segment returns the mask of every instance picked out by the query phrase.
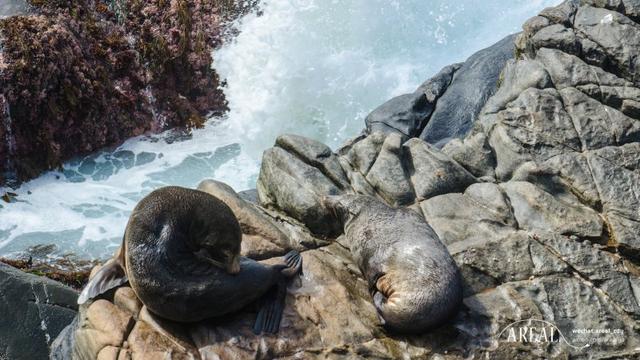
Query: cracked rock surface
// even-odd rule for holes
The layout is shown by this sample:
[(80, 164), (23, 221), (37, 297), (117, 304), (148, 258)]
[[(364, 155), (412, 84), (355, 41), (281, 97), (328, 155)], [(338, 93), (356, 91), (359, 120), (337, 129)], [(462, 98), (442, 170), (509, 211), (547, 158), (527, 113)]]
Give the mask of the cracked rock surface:
[(0, 262), (0, 359), (41, 359), (46, 358), (49, 352), (49, 346), (65, 326), (69, 324), (77, 314), (77, 292), (59, 283), (44, 277), (28, 274)]
[[(507, 60), (493, 95), (483, 102), (468, 133), (443, 144), (424, 142), (425, 114), (439, 108), (438, 100), (465, 65), (451, 66), (420, 87), (418, 95), (392, 99), (369, 116), (368, 131), (334, 152), (320, 142), (293, 135), (282, 135), (265, 154), (257, 186), (258, 205), (247, 201), (224, 185), (212, 181), (201, 184), (229, 204), (240, 220), (244, 234), (243, 253), (259, 260), (281, 255), (292, 247), (303, 252), (305, 277), (289, 289), (281, 330), (277, 336), (251, 334), (256, 309), (252, 308), (226, 318), (185, 325), (154, 319), (126, 286), (82, 308), (74, 323), (57, 340), (53, 357), (120, 359), (161, 357), (215, 359), (401, 358), (466, 359), (634, 359), (640, 357), (640, 131), (640, 95), (637, 56), (640, 45), (640, 5), (631, 0), (569, 1), (544, 11), (524, 24), (524, 32), (515, 37), (515, 58)], [(371, 194), (393, 206), (409, 208), (424, 216), (454, 257), (464, 279), (464, 305), (458, 314), (440, 329), (410, 336), (388, 333), (380, 327), (367, 285), (322, 197), (348, 193)], [(553, 324), (556, 341), (510, 341), (509, 330), (515, 324), (530, 327)]]

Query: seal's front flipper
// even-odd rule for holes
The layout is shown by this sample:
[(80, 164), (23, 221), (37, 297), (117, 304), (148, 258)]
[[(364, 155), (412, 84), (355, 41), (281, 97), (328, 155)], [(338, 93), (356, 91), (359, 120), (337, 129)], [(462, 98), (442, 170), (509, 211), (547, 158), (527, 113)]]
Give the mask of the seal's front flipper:
[(78, 304), (82, 304), (93, 298), (127, 282), (128, 280), (119, 258), (113, 258), (108, 261), (95, 275), (89, 282), (82, 291), (77, 301)]
[(301, 254), (297, 250), (292, 250), (285, 255), (284, 258), (286, 266), (281, 272), (285, 277), (290, 278), (296, 275), (302, 275), (303, 272), (302, 269), (303, 262)]
[(382, 293), (376, 290), (375, 290), (373, 294), (373, 298), (374, 306), (376, 307), (377, 311), (377, 315), (380, 322), (382, 326), (385, 326), (386, 322), (382, 314), (384, 307), (385, 302), (386, 303), (387, 299)]
[(284, 280), (282, 280), (271, 290), (266, 294), (261, 308), (259, 311), (253, 330), (255, 334), (260, 334), (263, 332), (274, 334), (278, 332), (285, 304), (286, 292), (286, 284)]

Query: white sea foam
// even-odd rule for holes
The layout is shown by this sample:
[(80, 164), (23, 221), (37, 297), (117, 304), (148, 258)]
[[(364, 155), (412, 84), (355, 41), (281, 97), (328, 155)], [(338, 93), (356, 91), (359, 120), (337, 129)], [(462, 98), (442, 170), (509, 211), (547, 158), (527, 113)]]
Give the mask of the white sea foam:
[(254, 187), (262, 151), (272, 145), (277, 134), (289, 132), (310, 136), (334, 147), (361, 131), (366, 113), (392, 96), (411, 91), (445, 65), (463, 60), (475, 51), (490, 45), (510, 33), (518, 31), (523, 22), (542, 8), (556, 4), (560, 0), (464, 0), (453, 3), (445, 0), (332, 0), (267, 0), (263, 5), (263, 15), (250, 14), (237, 23), (241, 34), (214, 54), (214, 67), (228, 83), (225, 91), (231, 110), (225, 119), (212, 119), (204, 129), (195, 131), (189, 139), (176, 139), (174, 133), (131, 139), (113, 152), (105, 152), (66, 164), (63, 172), (51, 172), (24, 184), (18, 191), (17, 202), (0, 206), (0, 255), (14, 254), (36, 244), (56, 244), (59, 253), (70, 251), (88, 257), (105, 257), (114, 251), (119, 242), (129, 214), (137, 200), (153, 189), (168, 184), (194, 186), (204, 177), (212, 177), (228, 183), (238, 190)]

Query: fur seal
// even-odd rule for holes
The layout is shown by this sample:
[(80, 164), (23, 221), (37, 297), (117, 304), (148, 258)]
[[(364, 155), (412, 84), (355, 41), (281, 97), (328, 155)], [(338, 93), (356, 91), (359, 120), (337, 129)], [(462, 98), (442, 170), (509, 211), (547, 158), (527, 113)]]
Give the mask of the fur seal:
[(353, 195), (324, 197), (324, 202), (335, 214), (344, 227), (345, 241), (360, 269), (367, 281), (381, 322), (389, 330), (406, 333), (417, 333), (437, 327), (457, 312), (462, 300), (462, 283), (459, 271), (453, 259), (434, 231), (420, 215), (409, 209), (394, 209), (371, 196)]
[(258, 314), (254, 332), (277, 332), (282, 314), (286, 292), (286, 280), (301, 272), (302, 259), (299, 253), (293, 251), (284, 256), (284, 264), (267, 265), (239, 256), (242, 237), (240, 226), (232, 211), (224, 202), (206, 192), (174, 186), (169, 186), (153, 191), (138, 203), (130, 216), (119, 252), (101, 268), (83, 290), (78, 300), (81, 304), (94, 297), (128, 281), (140, 300), (153, 313), (163, 318), (181, 322), (191, 322), (232, 313), (261, 298), (266, 302)]

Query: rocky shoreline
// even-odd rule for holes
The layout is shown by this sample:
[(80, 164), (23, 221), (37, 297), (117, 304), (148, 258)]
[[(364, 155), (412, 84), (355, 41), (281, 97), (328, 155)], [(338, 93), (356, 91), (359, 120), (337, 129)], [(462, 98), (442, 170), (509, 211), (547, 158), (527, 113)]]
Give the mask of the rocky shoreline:
[(174, 127), (200, 127), (209, 114), (225, 112), (227, 108), (218, 77), (211, 67), (211, 51), (221, 44), (225, 29), (224, 24), (254, 8), (255, 1), (233, 1), (187, 0), (130, 2), (117, 0), (111, 1), (43, 1), (16, 2), (5, 11), (14, 15), (0, 20), (0, 179), (0, 184), (15, 185), (61, 165), (63, 161), (107, 147), (118, 145), (128, 138), (149, 132), (157, 132)]
[[(222, 183), (211, 183), (208, 189), (232, 208), (243, 229), (242, 255), (265, 261), (295, 248), (303, 254), (305, 277), (288, 291), (286, 308), (279, 335), (254, 335), (250, 330), (257, 311), (251, 307), (238, 314), (191, 324), (175, 323), (156, 318), (138, 301), (130, 287), (123, 286), (80, 308), (76, 318), (53, 343), (51, 359), (210, 358), (305, 359), (311, 358), (440, 359), (634, 359), (640, 357), (640, 186), (640, 94), (635, 56), (640, 48), (640, 5), (624, 0), (569, 0), (526, 21), (521, 33), (470, 59), (475, 62), (449, 66), (414, 92), (391, 100), (369, 114), (366, 132), (335, 151), (319, 142), (294, 135), (283, 135), (265, 152), (255, 194), (238, 194)], [(410, 208), (423, 216), (446, 245), (464, 276), (464, 306), (454, 319), (440, 328), (421, 335), (397, 335), (381, 329), (366, 281), (352, 259), (349, 248), (331, 210), (324, 207), (323, 196), (356, 193), (373, 195), (393, 206)], [(513, 46), (513, 59), (497, 50)], [(556, 335), (541, 337), (540, 328)], [(456, 126), (445, 127), (445, 118)]]

